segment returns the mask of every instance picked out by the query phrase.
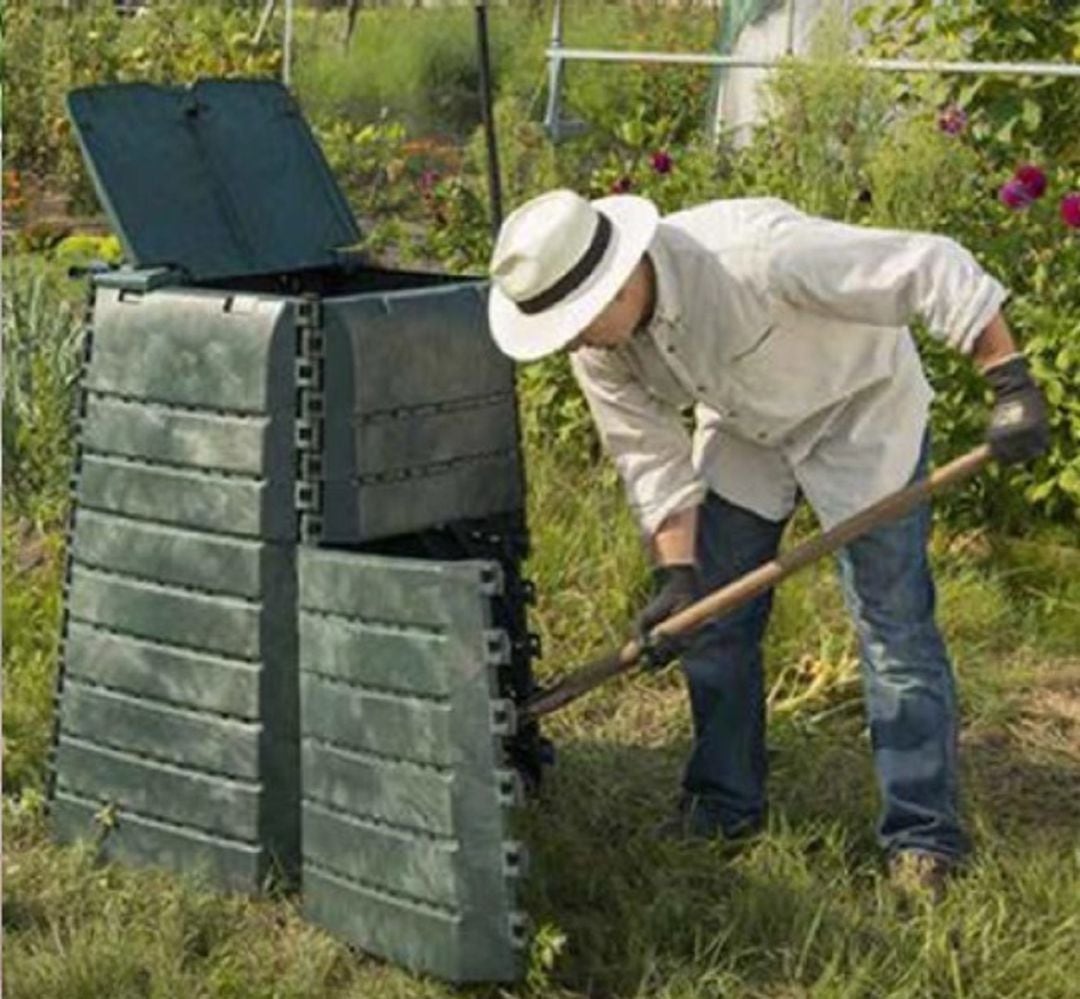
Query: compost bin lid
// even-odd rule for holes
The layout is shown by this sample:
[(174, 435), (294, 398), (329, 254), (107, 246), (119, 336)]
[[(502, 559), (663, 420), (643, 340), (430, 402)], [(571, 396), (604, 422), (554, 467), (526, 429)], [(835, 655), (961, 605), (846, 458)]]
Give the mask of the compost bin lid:
[(357, 243), (361, 233), (293, 96), (276, 80), (209, 80), (182, 87), (129, 83), (77, 89), (68, 95), (68, 108), (100, 198), (132, 263), (138, 267), (170, 266), (181, 268), (197, 281), (307, 269), (333, 264), (338, 258), (335, 250)]

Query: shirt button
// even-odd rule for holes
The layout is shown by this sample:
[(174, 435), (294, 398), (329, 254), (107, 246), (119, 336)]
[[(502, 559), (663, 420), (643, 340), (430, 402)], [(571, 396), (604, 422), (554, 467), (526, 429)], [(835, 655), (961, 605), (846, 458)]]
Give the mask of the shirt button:
[(700, 384), (696, 386), (696, 390), (700, 393), (705, 393), (707, 390), (705, 385)]
[(675, 347), (671, 344), (667, 344), (665, 347), (666, 351), (670, 353), (675, 353)]

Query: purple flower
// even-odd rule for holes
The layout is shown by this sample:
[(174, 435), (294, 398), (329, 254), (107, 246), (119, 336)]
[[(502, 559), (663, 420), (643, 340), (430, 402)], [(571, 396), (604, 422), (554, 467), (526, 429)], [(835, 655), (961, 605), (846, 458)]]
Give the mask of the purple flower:
[(1066, 194), (1062, 199), (1060, 205), (1060, 215), (1065, 224), (1071, 228), (1080, 228), (1080, 191), (1076, 191)]
[(961, 134), (967, 127), (968, 117), (965, 111), (956, 104), (948, 104), (939, 112), (937, 123), (940, 130), (951, 135)]
[(427, 193), (433, 189), (439, 178), (438, 172), (432, 169), (423, 170), (418, 182), (418, 186), (422, 192)]
[(630, 177), (624, 175), (613, 183), (611, 189), (613, 194), (627, 194), (633, 187), (633, 182)]
[(1014, 177), (999, 189), (998, 197), (1001, 202), (1008, 207), (1015, 210), (1020, 210), (1028, 207), (1033, 199), (1027, 187), (1019, 180)]
[(1047, 179), (1045, 173), (1038, 167), (1032, 164), (1027, 164), (1017, 168), (1013, 179), (1023, 185), (1031, 200), (1037, 199), (1043, 195), (1047, 186)]
[(667, 174), (673, 169), (673, 160), (667, 151), (660, 150), (653, 153), (651, 157), (651, 165), (653, 170), (657, 173), (662, 175)]

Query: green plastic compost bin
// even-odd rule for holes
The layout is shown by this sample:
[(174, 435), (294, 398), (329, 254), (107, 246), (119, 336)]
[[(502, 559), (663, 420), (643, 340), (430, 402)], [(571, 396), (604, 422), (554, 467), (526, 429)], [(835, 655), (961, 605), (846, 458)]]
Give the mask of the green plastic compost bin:
[(253, 892), (275, 875), (301, 885), (309, 916), (363, 949), (457, 981), (517, 978), (526, 932), (514, 900), (525, 857), (507, 829), (537, 732), (514, 729), (514, 704), (529, 694), (535, 643), (525, 629), (523, 486), (512, 366), (494, 349), (486, 330), (485, 285), (477, 280), (372, 268), (353, 250), (361, 235), (292, 96), (271, 81), (203, 81), (189, 88), (126, 84), (77, 90), (68, 97), (70, 114), (101, 199), (124, 246), (126, 266), (95, 275), (81, 392), (49, 801), (52, 825), (60, 840), (93, 837), (107, 856), (202, 873), (222, 887)]

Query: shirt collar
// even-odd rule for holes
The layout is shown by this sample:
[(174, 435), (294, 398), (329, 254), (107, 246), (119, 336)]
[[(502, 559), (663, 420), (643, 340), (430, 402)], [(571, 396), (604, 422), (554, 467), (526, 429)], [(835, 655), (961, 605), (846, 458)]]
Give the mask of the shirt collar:
[(663, 226), (659, 226), (647, 252), (653, 264), (656, 280), (656, 299), (652, 318), (647, 327), (651, 331), (658, 322), (673, 324), (678, 321), (681, 311), (677, 293), (677, 285), (673, 271), (673, 267), (669, 251), (666, 245)]

